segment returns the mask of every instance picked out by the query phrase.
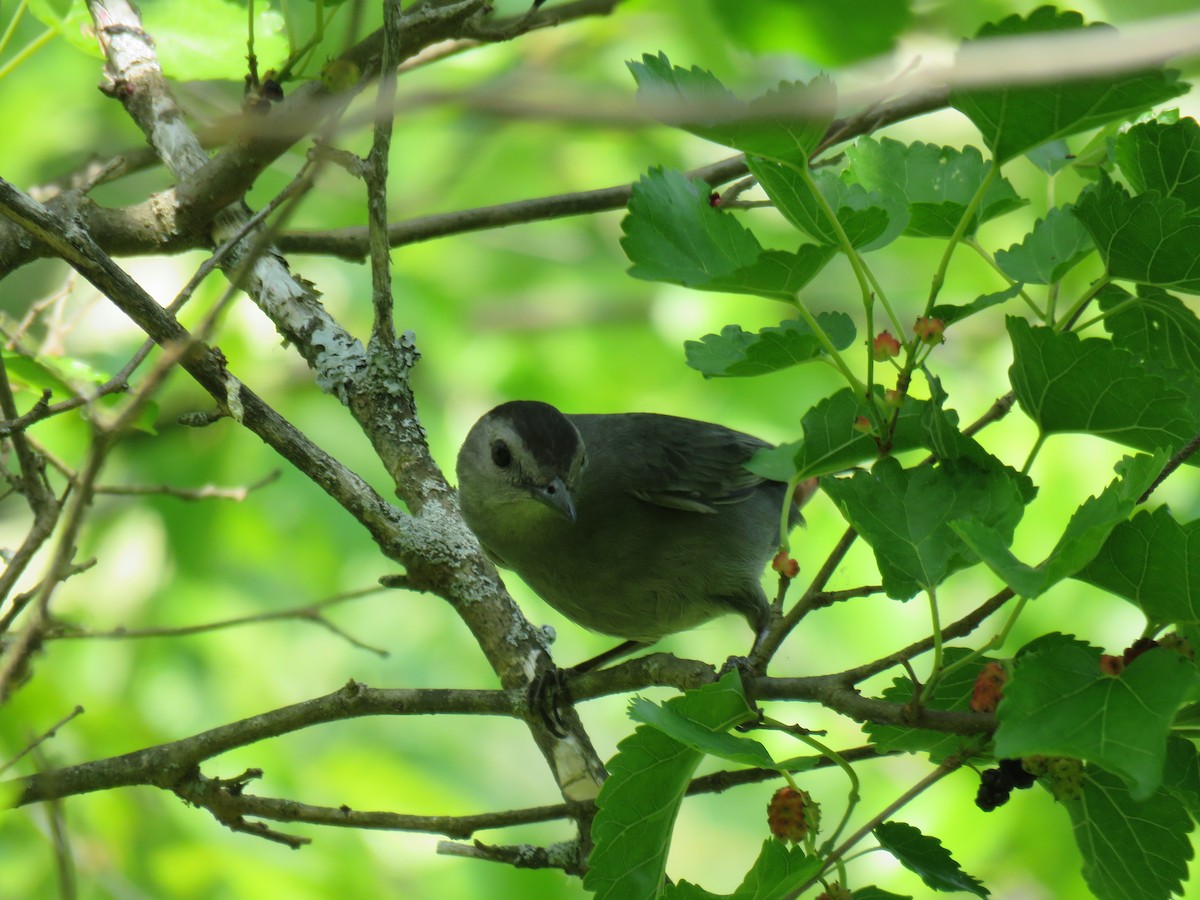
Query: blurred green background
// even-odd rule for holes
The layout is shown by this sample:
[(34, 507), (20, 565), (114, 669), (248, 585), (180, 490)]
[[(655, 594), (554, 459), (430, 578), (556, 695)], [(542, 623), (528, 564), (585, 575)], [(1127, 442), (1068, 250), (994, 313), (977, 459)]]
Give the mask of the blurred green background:
[[(404, 247), (393, 252), (397, 327), (413, 330), (423, 357), (414, 377), (433, 453), (449, 473), (466, 428), (494, 403), (517, 397), (544, 399), (572, 412), (657, 411), (717, 421), (777, 441), (797, 438), (802, 412), (841, 385), (833, 372), (815, 365), (755, 379), (706, 381), (683, 364), (682, 344), (734, 322), (752, 330), (788, 318), (788, 308), (762, 299), (698, 293), (627, 277), (618, 211), (463, 235)], [(104, 484), (246, 485), (280, 468), (281, 478), (242, 501), (100, 496), (79, 548), (98, 565), (61, 588), (54, 612), (88, 630), (179, 626), (290, 608), (370, 585), (394, 568), (340, 508), (228, 420), (198, 431), (174, 424), (178, 414), (211, 405), (179, 372), (159, 400), (157, 435), (132, 434), (104, 472)], [(53, 641), (36, 660), (35, 677), (0, 712), (0, 758), (7, 759), (78, 704), (87, 710), (43, 747), (42, 766), (64, 765), (143, 748), (334, 690), (351, 678), (376, 687), (491, 687), (496, 683), (465, 628), (438, 598), (383, 591), (333, 608), (328, 615), (352, 636), (390, 651), (383, 659), (307, 622), (273, 622), (173, 639)], [(854, 88), (896, 74), (896, 59), (866, 66), (863, 59), (895, 50), (933, 65), (984, 23), (1036, 3), (860, 0), (853, 3), (630, 0), (609, 17), (564, 24), (502, 45), (479, 48), (403, 76), (400, 95), (486, 86), (519, 99), (534, 90), (584, 110), (592, 97), (632, 98), (625, 61), (662, 50), (678, 65), (707, 67), (741, 93), (830, 68)], [(163, 791), (140, 787), (68, 799), (64, 812), (81, 898), (581, 897), (579, 883), (556, 872), (530, 872), (436, 855), (437, 836), (281, 826), (314, 839), (298, 852), (230, 831)], [(232, 753), (204, 765), (206, 775), (228, 777), (255, 766), (266, 772), (250, 791), (315, 804), (422, 814), (462, 814), (557, 802), (554, 784), (520, 724), (484, 719), (394, 717), (324, 725)], [(482, 115), (462, 106), (411, 107), (399, 116), (393, 145), (392, 220), (635, 181), (650, 166), (694, 167), (726, 157), (726, 150), (673, 131)], [(51, 39), (0, 79), (0, 175), (28, 190), (142, 143), (120, 107), (97, 92), (103, 63), (62, 39)], [(943, 839), (960, 863), (1004, 899), (1085, 897), (1067, 818), (1038, 790), (987, 816), (973, 806), (977, 777), (964, 769), (921, 797), (898, 816)], [(342, 408), (314, 386), (307, 369), (248, 300), (237, 300), (216, 337), (234, 372), (327, 450), (390, 496), (386, 476)], [(208, 0), (197, 20), (182, 19), (183, 0), (146, 0), (146, 23), (189, 111), (205, 123), (238, 109), (245, 7)], [(0, 311), (13, 319), (60, 291), (42, 347), (114, 372), (140, 342), (136, 330), (64, 266), (42, 261), (0, 283)], [(858, 599), (814, 615), (779, 655), (772, 674), (819, 674), (869, 660), (929, 633), (925, 604)], [(766, 834), (764, 808), (774, 786), (760, 785), (686, 803), (668, 872), (722, 893), (734, 889)], [(1017, 555), (1034, 555), (1084, 498), (1107, 484), (1121, 449), (1083, 439), (1055, 438), (1031, 471), (1042, 492), (1018, 532)], [(955, 407), (968, 422), (1007, 390), (1008, 343), (992, 318), (971, 318), (934, 357)], [(1142, 625), (1132, 609), (1070, 581), (1033, 604), (1005, 649), (1053, 628), (1120, 650)], [(0, 897), (39, 898), (58, 894), (47, 811), (34, 807), (0, 814)], [(365, 339), (371, 310), (367, 266), (294, 255), (291, 269), (317, 285), (332, 313)], [(905, 238), (871, 260), (905, 319), (923, 302), (942, 244)], [(291, 226), (316, 229), (366, 223), (362, 189), (342, 171), (327, 167)], [(1008, 247), (1054, 202), (1033, 166), (1020, 159), (1005, 171), (1032, 205), (981, 230), (987, 248)], [(916, 758), (863, 764), (863, 816), (874, 814), (929, 770)], [(556, 658), (568, 665), (611, 645), (563, 621), (511, 577), (508, 582), (530, 619), (557, 628)], [(661, 648), (715, 662), (747, 648), (748, 632), (729, 618), (664, 642)], [(818, 496), (795, 543), (803, 574), (815, 571), (845, 527), (830, 503)], [(124, 266), (166, 303), (204, 256), (124, 259)], [(836, 261), (805, 292), (810, 309), (862, 314), (848, 266)], [(978, 141), (965, 120), (950, 111), (903, 124), (886, 134), (959, 146)], [(632, 729), (619, 696), (580, 710), (603, 757)], [(1002, 285), (982, 262), (959, 252), (942, 299), (959, 304)], [(926, 896), (922, 883), (877, 852), (855, 863), (855, 883)], [(1191, 2), (1095, 2), (1074, 4), (1088, 18), (1118, 23), (1190, 9)], [(944, 621), (966, 613), (999, 586), (986, 572), (959, 573), (943, 591)], [(77, 466), (88, 437), (82, 418), (68, 415), (35, 428), (34, 437)], [(1020, 467), (1035, 431), (1017, 412), (982, 436), (987, 448)], [(864, 743), (858, 727), (812, 706), (772, 709), (776, 717), (827, 730), (835, 748)], [(312, 6), (293, 0), (260, 16), (262, 66), (284, 41), (269, 30), (283, 23), (303, 35)], [(131, 204), (171, 182), (153, 169), (96, 191), (103, 204)], [(257, 181), (250, 203), (260, 207), (296, 173), (306, 148), (298, 147)], [(846, 797), (843, 776), (823, 772), (802, 780), (834, 822)], [(486, 843), (549, 842), (570, 837), (563, 825), (480, 833)], [(872, 579), (869, 551), (858, 545), (830, 586), (851, 587)], [(15, 547), (26, 524), (12, 498), (0, 508), (0, 546)], [(3, 67), (45, 28), (26, 14), (0, 58)], [(752, 213), (756, 232), (784, 247), (795, 240), (771, 213)], [(1164, 495), (1184, 521), (1200, 515), (1200, 499), (1167, 486)], [(212, 277), (182, 318), (194, 323), (224, 288)], [(344, 40), (348, 12), (339, 14), (309, 73)], [(369, 133), (342, 134), (339, 145), (365, 154)], [(772, 750), (787, 757), (804, 751), (768, 738)], [(82, 3), (49, 4), (77, 17)], [(2, 28), (15, 4), (0, 7)]]

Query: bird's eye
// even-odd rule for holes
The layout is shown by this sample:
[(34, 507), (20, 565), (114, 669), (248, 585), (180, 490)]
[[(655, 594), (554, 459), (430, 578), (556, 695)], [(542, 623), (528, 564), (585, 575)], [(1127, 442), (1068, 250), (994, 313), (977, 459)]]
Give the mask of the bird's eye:
[(503, 441), (497, 441), (491, 445), (491, 457), (494, 464), (500, 468), (506, 468), (512, 463), (512, 454), (507, 444)]

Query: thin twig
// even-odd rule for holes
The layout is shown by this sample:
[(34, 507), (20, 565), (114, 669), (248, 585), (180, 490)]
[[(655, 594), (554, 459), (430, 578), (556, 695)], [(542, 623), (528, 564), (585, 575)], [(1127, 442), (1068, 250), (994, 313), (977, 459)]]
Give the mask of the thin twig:
[(255, 482), (242, 486), (225, 488), (210, 484), (195, 488), (186, 488), (169, 485), (102, 485), (94, 487), (94, 493), (123, 496), (163, 495), (187, 501), (197, 501), (211, 499), (226, 499), (238, 502), (244, 501), (249, 494), (278, 480), (283, 473), (277, 469)]
[(389, 651), (368, 645), (354, 638), (324, 617), (322, 611), (332, 606), (381, 592), (383, 587), (372, 587), (343, 593), (311, 604), (283, 610), (261, 613), (194, 625), (139, 629), (117, 628), (107, 631), (90, 631), (74, 630), (64, 627), (47, 632), (45, 640), (116, 639), (133, 639), (189, 636), (251, 624), (287, 620), (310, 621), (320, 625), (355, 646), (385, 658), (389, 656)]
[(58, 730), (76, 717), (84, 713), (84, 708), (78, 704), (72, 711), (52, 726), (44, 733), (6, 762), (0, 765), (0, 775), (14, 766), (17, 762), (44, 742), (56, 736)]

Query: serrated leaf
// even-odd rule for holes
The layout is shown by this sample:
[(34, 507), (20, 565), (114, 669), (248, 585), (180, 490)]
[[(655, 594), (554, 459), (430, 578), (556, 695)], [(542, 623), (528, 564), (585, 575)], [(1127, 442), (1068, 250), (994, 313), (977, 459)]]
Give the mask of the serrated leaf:
[[(874, 747), (881, 752), (928, 752), (932, 762), (938, 763), (952, 756), (958, 756), (966, 749), (979, 746), (979, 736), (964, 736), (912, 727), (885, 725), (868, 722), (862, 726)], [(953, 670), (934, 686), (933, 695), (922, 702), (923, 707), (941, 710), (968, 711), (975, 679), (988, 658), (980, 658)], [(913, 699), (913, 682), (906, 676), (898, 676), (880, 697), (890, 703), (905, 705)], [(947, 667), (970, 655), (971, 651), (957, 647), (946, 648), (944, 660)]]
[(1099, 496), (1089, 498), (1076, 510), (1055, 547), (1039, 565), (1031, 566), (1019, 561), (1009, 549), (1011, 539), (977, 521), (952, 522), (951, 528), (1017, 595), (1032, 598), (1039, 596), (1059, 581), (1073, 575), (1094, 558), (1113, 529), (1130, 515), (1138, 499), (1154, 480), (1167, 461), (1166, 453), (1122, 459), (1116, 468), (1121, 477), (1113, 481)]
[(1023, 286), (1019, 283), (1000, 291), (979, 296), (969, 304), (962, 305), (940, 304), (933, 307), (929, 312), (932, 317), (942, 319), (947, 326), (991, 307), (1002, 304), (1018, 296)]
[(1200, 755), (1192, 742), (1173, 733), (1168, 738), (1166, 763), (1164, 768), (1163, 789), (1180, 801), (1194, 818), (1200, 813)]
[[(1109, 284), (1099, 294), (1100, 306), (1106, 313), (1104, 325), (1111, 335), (1114, 345), (1130, 351), (1145, 370), (1160, 377), (1187, 396), (1186, 407), (1193, 410), (1200, 410), (1200, 319), (1177, 298), (1156, 287), (1138, 284), (1136, 299), (1117, 285)], [(1200, 465), (1200, 459), (1194, 456), (1187, 461), (1193, 465)]]
[(1093, 252), (1095, 248), (1090, 236), (1070, 210), (1070, 205), (1050, 210), (1045, 219), (1038, 219), (1032, 231), (1020, 243), (996, 252), (994, 259), (1003, 272), (1015, 281), (1032, 284), (1052, 284), (1057, 282), (1072, 268)]
[(924, 834), (914, 826), (896, 821), (888, 821), (877, 826), (872, 832), (882, 847), (890, 853), (906, 868), (918, 875), (930, 889), (940, 891), (963, 891), (979, 897), (989, 897), (989, 892), (980, 881), (965, 873), (938, 839)]
[(1140, 608), (1151, 622), (1158, 624), (1179, 623), (1200, 623), (1200, 519), (1187, 524), (1178, 523), (1164, 506), (1150, 512), (1144, 511), (1115, 527), (1094, 559), (1073, 577), (1125, 598)]
[(1200, 257), (1194, 251), (1200, 240), (1200, 209), (1189, 209), (1182, 200), (1164, 196), (1152, 191), (1133, 196), (1102, 172), (1097, 183), (1088, 187), (1081, 193), (1074, 213), (1094, 240), (1110, 277), (1171, 288), (1189, 293), (1200, 293)]
[(1073, 333), (1059, 333), (1048, 327), (1033, 327), (1023, 319), (1008, 317), (1007, 326), (1014, 348), (1014, 361), (1008, 373), (1019, 403), (1044, 433), (1069, 432), (1089, 433), (1132, 447), (1150, 451), (1181, 446), (1200, 429), (1199, 411), (1189, 408), (1186, 395), (1140, 365), (1134, 355), (1100, 338), (1081, 339)]
[(679, 172), (654, 168), (633, 187), (627, 215), (622, 222), (622, 247), (633, 264), (629, 274), (638, 278), (668, 282), (703, 290), (753, 294), (788, 301), (826, 264), (833, 254), (832, 248), (801, 245), (795, 253), (773, 250), (764, 251), (755, 236), (728, 213), (713, 208), (708, 201), (709, 189), (703, 181), (687, 178)]
[(893, 456), (878, 461), (870, 472), (859, 471), (849, 478), (824, 478), (821, 486), (849, 522), (873, 550), (888, 596), (905, 601), (920, 591), (932, 589), (952, 573), (978, 561), (978, 557), (949, 526), (952, 521), (966, 519), (977, 521), (1010, 538), (1025, 506), (1019, 488), (1002, 469), (985, 469), (966, 460), (947, 460), (938, 465), (904, 469)]
[[(811, 173), (813, 183), (837, 218), (851, 245), (865, 252), (877, 249), (890, 243), (902, 234), (910, 217), (906, 205), (898, 198), (868, 191), (860, 185), (843, 180), (834, 172), (824, 169)], [(840, 239), (805, 179), (794, 168), (763, 159), (749, 157), (746, 164), (782, 215), (795, 226), (821, 244), (840, 247)]]
[[(1005, 162), (1044, 143), (1132, 115), (1184, 93), (1188, 86), (1177, 83), (1177, 72), (1158, 69), (1104, 74), (1094, 77), (1058, 81), (1042, 85), (959, 88), (951, 91), (950, 103), (970, 119), (980, 131), (998, 163)], [(1045, 6), (1034, 10), (1026, 19), (1014, 14), (998, 23), (983, 26), (975, 40), (1079, 31), (1085, 28), (1081, 14)], [(973, 42), (967, 41), (960, 52), (960, 57), (969, 57)], [(1099, 23), (1086, 26), (1087, 30), (1110, 28)]]
[(1135, 193), (1154, 191), (1162, 196), (1179, 199), (1188, 208), (1194, 210), (1200, 208), (1200, 128), (1195, 119), (1188, 117), (1169, 124), (1157, 120), (1136, 125), (1117, 137), (1115, 143), (1115, 157)]
[[(745, 332), (740, 326), (731, 324), (724, 327), (720, 334), (705, 335), (700, 341), (685, 341), (686, 363), (707, 377), (742, 377), (766, 374), (824, 357), (824, 349), (804, 320), (793, 319), (782, 322), (780, 326), (763, 328), (756, 333)], [(844, 313), (824, 312), (816, 316), (819, 325), (838, 350), (844, 350), (853, 343), (856, 333), (852, 319)]]
[(1100, 652), (1098, 648), (1059, 647), (1021, 655), (1004, 690), (1004, 697), (997, 711), (999, 723), (995, 736), (995, 753), (1000, 758), (1020, 757), (1037, 754), (1083, 758), (1125, 778), (1136, 799), (1146, 799), (1161, 786), (1169, 731), (1176, 711), (1198, 681), (1196, 665), (1175, 652), (1154, 648), (1135, 658), (1119, 676), (1104, 675), (1100, 668)]
[(742, 883), (731, 896), (731, 900), (766, 900), (770, 898), (786, 896), (814, 877), (822, 867), (822, 859), (807, 854), (802, 846), (789, 847), (779, 840), (769, 838), (764, 843), (755, 864), (747, 873)]
[[(991, 164), (985, 161), (977, 147), (959, 149), (918, 142), (907, 145), (887, 137), (879, 141), (863, 137), (845, 150), (849, 164), (845, 177), (882, 196), (894, 198), (908, 207), (910, 219), (903, 233), (910, 236), (948, 238), (955, 232), (970, 202), (991, 171)], [(983, 223), (1025, 205), (1006, 178), (994, 177), (965, 233), (970, 236)]]
[(1177, 298), (1158, 288), (1139, 284), (1136, 302), (1125, 304), (1132, 296), (1111, 284), (1100, 296), (1101, 308), (1108, 313), (1103, 322), (1115, 345), (1132, 352), (1143, 365), (1155, 365), (1159, 368), (1200, 377), (1200, 320), (1192, 310)]
[(1098, 900), (1165, 900), (1183, 892), (1183, 884), (1187, 878), (1187, 863), (1193, 856), (1188, 835), (1192, 829), (1192, 822), (1180, 802), (1165, 791), (1160, 791), (1143, 801), (1136, 801), (1118, 777), (1102, 769), (1085, 767), (1081, 797), (1062, 802), (1072, 821), (1075, 838), (1083, 859), (1083, 877)]
[(786, 160), (805, 165), (832, 122), (836, 93), (831, 79), (820, 75), (809, 83), (787, 82), (748, 103), (741, 102), (710, 72), (695, 67), (688, 69), (671, 65), (664, 53), (656, 56), (645, 54), (640, 62), (626, 63), (638, 84), (638, 97), (673, 113), (672, 120), (684, 129), (702, 138), (766, 158)]
[[(593, 849), (589, 857), (589, 870), (584, 879), (584, 887), (605, 900), (638, 900), (656, 897), (662, 886), (671, 833), (685, 790), (704, 754), (650, 726), (642, 725), (618, 744), (618, 752), (608, 764), (609, 777), (605, 782), (596, 801), (598, 811), (592, 827)], [(723, 732), (746, 718), (747, 705), (735, 672), (720, 681), (667, 701), (667, 705), (681, 711), (688, 719), (715, 732)]]
[[(878, 455), (878, 447), (873, 438), (855, 428), (855, 421), (869, 412), (866, 402), (858, 398), (848, 387), (821, 401), (809, 410), (801, 420), (804, 439), (757, 452), (745, 466), (756, 474), (786, 483), (793, 475), (818, 476), (841, 471)], [(927, 402), (906, 397), (898, 415), (893, 441), (893, 450), (898, 451), (924, 446), (926, 439), (922, 418)], [(882, 403), (882, 389), (877, 389), (877, 402)]]

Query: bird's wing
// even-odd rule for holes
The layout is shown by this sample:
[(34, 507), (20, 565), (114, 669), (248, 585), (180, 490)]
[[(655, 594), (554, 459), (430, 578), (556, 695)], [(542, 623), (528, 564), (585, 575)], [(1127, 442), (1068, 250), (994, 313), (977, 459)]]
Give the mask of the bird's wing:
[(744, 501), (764, 480), (743, 466), (757, 450), (771, 445), (755, 437), (714, 424), (656, 414), (626, 414), (614, 422), (613, 417), (573, 417), (583, 433), (585, 447), (590, 443), (587, 432), (591, 423), (582, 420), (604, 418), (607, 446), (628, 447), (631, 452), (621, 454), (622, 466), (620, 481), (627, 492), (644, 501), (665, 507), (700, 513), (716, 513), (719, 505)]

